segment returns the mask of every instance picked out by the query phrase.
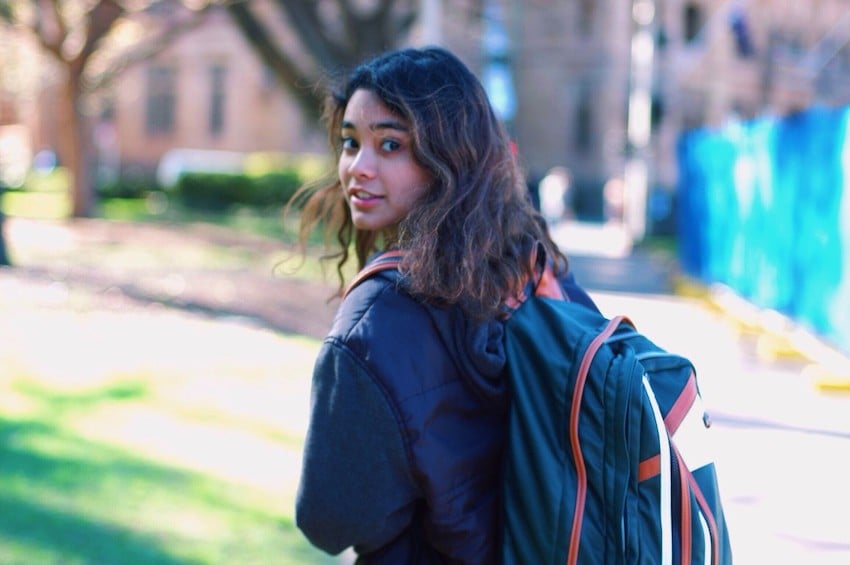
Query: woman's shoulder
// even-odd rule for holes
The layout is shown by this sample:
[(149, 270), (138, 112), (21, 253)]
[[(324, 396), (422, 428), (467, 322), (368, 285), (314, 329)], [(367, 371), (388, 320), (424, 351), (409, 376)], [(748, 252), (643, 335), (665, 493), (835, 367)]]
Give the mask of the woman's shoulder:
[(458, 360), (462, 354), (458, 343), (464, 343), (456, 328), (440, 323), (454, 310), (431, 307), (417, 300), (404, 290), (403, 281), (395, 274), (380, 273), (359, 285), (342, 301), (331, 330), (325, 342), (322, 355), (347, 358), (363, 371), (363, 375), (388, 391), (395, 403), (402, 404), (426, 391), (439, 389), (450, 381), (458, 381), (461, 377), (458, 373)]
[(426, 306), (411, 296), (405, 289), (404, 282), (398, 272), (390, 270), (377, 273), (363, 281), (350, 291), (341, 302), (328, 337), (348, 341), (358, 336), (373, 336), (378, 337), (390, 335), (407, 336), (421, 332), (428, 331), (431, 325), (428, 321), (429, 315)]
[(396, 271), (378, 273), (356, 287), (342, 302), (328, 339), (337, 350), (356, 357), (375, 374), (392, 380), (401, 375), (417, 375), (409, 380), (421, 389), (439, 385), (446, 380), (462, 379), (484, 397), (500, 396), (502, 391), (500, 377), (505, 361), (503, 339), (503, 323), (496, 319), (483, 323), (469, 320), (459, 306), (443, 306), (429, 305), (415, 298), (405, 290), (404, 281)]

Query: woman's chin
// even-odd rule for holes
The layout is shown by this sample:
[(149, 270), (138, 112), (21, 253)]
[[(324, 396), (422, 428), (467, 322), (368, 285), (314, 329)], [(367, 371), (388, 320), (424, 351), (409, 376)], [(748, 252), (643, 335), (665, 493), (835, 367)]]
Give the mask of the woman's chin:
[(393, 223), (389, 222), (373, 217), (367, 217), (356, 215), (352, 215), (352, 222), (355, 228), (362, 231), (383, 231), (391, 227)]

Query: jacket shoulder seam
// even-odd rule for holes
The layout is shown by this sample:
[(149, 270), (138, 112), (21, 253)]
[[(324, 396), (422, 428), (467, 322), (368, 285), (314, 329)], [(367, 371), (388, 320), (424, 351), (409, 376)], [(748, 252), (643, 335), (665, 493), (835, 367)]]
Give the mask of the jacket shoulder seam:
[(403, 422), (398, 405), (390, 391), (380, 378), (372, 371), (366, 362), (349, 347), (343, 338), (336, 336), (326, 337), (325, 342), (336, 348), (351, 359), (360, 368), (363, 373), (378, 390), (389, 408), (401, 437), (404, 448), (409, 473), (413, 478), (414, 460), (412, 450), (406, 428), (402, 423)]

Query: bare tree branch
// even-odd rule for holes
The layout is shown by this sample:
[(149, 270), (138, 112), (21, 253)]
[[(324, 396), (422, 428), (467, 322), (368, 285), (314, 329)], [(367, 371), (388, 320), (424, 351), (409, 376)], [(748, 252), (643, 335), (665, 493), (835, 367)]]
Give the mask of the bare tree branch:
[(227, 5), (228, 11), (245, 38), (251, 45), (264, 64), (272, 70), (284, 86), (295, 96), (295, 100), (309, 118), (314, 119), (319, 117), (321, 110), (318, 98), (313, 89), (305, 87), (314, 83), (315, 79), (308, 73), (298, 68), (293, 61), (278, 45), (267, 28), (251, 10), (247, 2), (238, 2)]
[(88, 30), (85, 41), (78, 54), (71, 59), (71, 63), (81, 70), (94, 52), (101, 41), (111, 30), (116, 21), (125, 14), (125, 10), (114, 0), (101, 0), (91, 7), (86, 16)]
[[(248, 0), (235, 0), (227, 5), (227, 9), (244, 36), (264, 63), (274, 72), (286, 89), (290, 91), (309, 118), (316, 118), (321, 108), (320, 95), (314, 87), (328, 76), (348, 69), (368, 57), (397, 46), (409, 32), (418, 14), (418, 0), (381, 0), (368, 9), (362, 8), (357, 0), (271, 0), (270, 6), (275, 8), (299, 42), (300, 52), (307, 54), (307, 60), (298, 59), (299, 55), (279, 37), (274, 35), (263, 23)], [(336, 17), (332, 21), (322, 7), (330, 8)]]
[(285, 14), (290, 23), (292, 29), (298, 36), (299, 40), (307, 52), (313, 57), (319, 68), (329, 69), (346, 62), (350, 55), (349, 51), (345, 47), (345, 43), (338, 43), (326, 24), (322, 21), (318, 11), (319, 2), (308, 0), (276, 0), (277, 8)]
[(200, 9), (192, 12), (186, 11), (185, 17), (169, 18), (168, 23), (155, 34), (147, 38), (127, 52), (113, 60), (107, 68), (94, 75), (86, 77), (85, 86), (86, 91), (90, 92), (109, 87), (113, 80), (129, 68), (153, 57), (164, 50), (185, 33), (198, 27), (204, 20), (211, 6), (209, 4)]
[[(35, 19), (31, 25), (31, 29), (36, 38), (45, 50), (57, 59), (62, 61), (62, 46), (68, 32), (64, 31), (64, 25), (61, 14), (54, 0), (32, 0), (32, 7)], [(48, 13), (52, 15), (52, 23), (56, 29), (56, 33), (52, 34), (49, 28), (50, 24), (46, 22), (45, 17)]]

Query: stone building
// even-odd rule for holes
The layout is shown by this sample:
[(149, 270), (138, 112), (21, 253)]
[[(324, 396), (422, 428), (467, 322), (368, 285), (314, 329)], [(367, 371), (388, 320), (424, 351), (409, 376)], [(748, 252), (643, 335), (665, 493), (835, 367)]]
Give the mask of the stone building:
[(697, 127), (715, 127), (729, 120), (786, 114), (816, 104), (839, 105), (850, 103), (850, 4), (844, 0), (562, 0), (512, 1), (510, 11), (517, 20), (512, 58), (518, 99), (514, 130), (530, 171), (541, 173), (554, 166), (566, 166), (572, 173), (586, 216), (600, 214), (602, 187), (610, 179), (622, 176), (629, 153), (629, 99), (636, 89), (630, 49), (642, 8), (651, 10), (650, 32), (653, 40), (650, 116), (651, 134), (643, 152), (649, 166), (649, 188), (672, 192), (676, 183), (676, 141), (683, 131)]
[[(157, 167), (163, 155), (172, 150), (199, 150), (242, 154), (265, 151), (280, 152), (315, 152), (324, 150), (324, 137), (312, 123), (307, 123), (299, 109), (282, 90), (277, 81), (261, 63), (224, 10), (212, 10), (202, 26), (188, 32), (153, 59), (129, 69), (103, 100), (95, 131), (99, 129), (109, 137), (95, 141), (107, 153), (112, 142), (119, 157), (122, 174), (148, 174)], [(224, 153), (210, 155), (210, 168), (223, 164)]]

